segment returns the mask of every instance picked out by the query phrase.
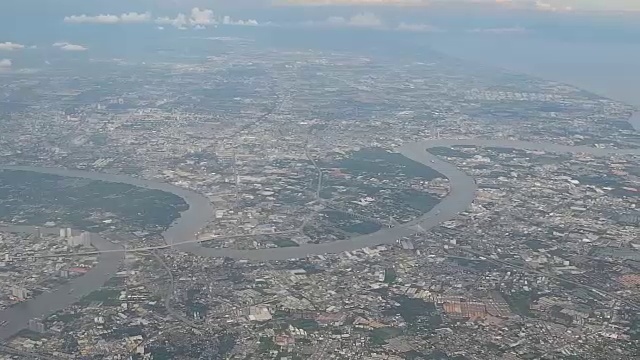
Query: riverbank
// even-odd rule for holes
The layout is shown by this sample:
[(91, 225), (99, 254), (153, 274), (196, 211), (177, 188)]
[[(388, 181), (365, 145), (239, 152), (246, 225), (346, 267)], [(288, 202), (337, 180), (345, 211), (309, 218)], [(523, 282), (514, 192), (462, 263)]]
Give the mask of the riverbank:
[(212, 257), (225, 257), (261, 261), (282, 260), (356, 250), (365, 247), (383, 244), (391, 244), (403, 237), (432, 228), (447, 220), (451, 220), (470, 205), (474, 199), (476, 187), (474, 179), (451, 164), (428, 152), (428, 148), (459, 146), (457, 145), (489, 146), (563, 153), (581, 152), (599, 156), (618, 154), (629, 154), (640, 155), (640, 149), (622, 149), (596, 148), (584, 146), (570, 146), (548, 143), (535, 143), (523, 141), (476, 139), (433, 139), (403, 145), (397, 151), (403, 156), (429, 167), (445, 176), (450, 182), (450, 193), (429, 212), (408, 224), (391, 228), (383, 229), (375, 233), (359, 236), (344, 241), (316, 244), (305, 244), (298, 247), (274, 248), (254, 250), (246, 250), (207, 248), (197, 242), (183, 243), (195, 240), (195, 234), (209, 222), (213, 212), (213, 207), (205, 197), (192, 191), (168, 184), (133, 178), (125, 176), (55, 168), (19, 167), (0, 167), (11, 169), (41, 172), (58, 175), (124, 183), (171, 192), (184, 198), (190, 208), (164, 233), (167, 244), (181, 243), (174, 248), (197, 256)]
[[(318, 244), (307, 244), (297, 247), (244, 250), (205, 248), (198, 242), (176, 245), (177, 249), (199, 256), (210, 257), (225, 257), (263, 261), (282, 260), (349, 251), (384, 244), (393, 244), (400, 238), (428, 230), (444, 222), (454, 218), (469, 207), (474, 199), (477, 187), (473, 178), (451, 164), (428, 152), (429, 148), (465, 145), (470, 146), (486, 146), (543, 151), (557, 153), (584, 153), (599, 156), (618, 154), (640, 155), (640, 149), (621, 149), (599, 148), (507, 140), (465, 139), (435, 139), (406, 144), (396, 150), (402, 155), (431, 168), (447, 177), (450, 183), (450, 193), (428, 213), (410, 223), (342, 241)], [(100, 254), (100, 263), (87, 274), (60, 288), (53, 292), (43, 294), (21, 306), (8, 309), (0, 313), (0, 321), (8, 321), (6, 325), (0, 329), (0, 339), (6, 339), (25, 327), (29, 319), (45, 316), (70, 305), (82, 297), (98, 289), (112, 276), (123, 256), (122, 252)], [(184, 198), (191, 207), (164, 233), (167, 244), (182, 242), (194, 239), (196, 233), (207, 224), (213, 212), (212, 206), (206, 198), (194, 192), (167, 184), (115, 175), (72, 170), (30, 167), (0, 167), (5, 168), (39, 172), (67, 176), (119, 182), (171, 192)], [(117, 249), (117, 245), (106, 241), (100, 243), (99, 250)], [(71, 288), (75, 288), (73, 294), (68, 293)]]
[(183, 241), (186, 239), (195, 239), (195, 233), (204, 228), (213, 216), (214, 210), (212, 205), (207, 198), (193, 191), (167, 183), (159, 182), (122, 175), (61, 168), (40, 167), (28, 166), (0, 166), (0, 170), (4, 169), (9, 170), (29, 171), (66, 177), (72, 177), (109, 182), (120, 183), (171, 193), (184, 199), (189, 206), (187, 210), (181, 213), (179, 218), (174, 221), (166, 231), (162, 234), (167, 244)]
[(428, 152), (430, 148), (464, 145), (469, 146), (488, 146), (543, 151), (557, 153), (587, 153), (598, 156), (605, 156), (615, 154), (629, 154), (640, 155), (640, 149), (607, 149), (582, 146), (570, 146), (548, 143), (535, 143), (523, 141), (475, 139), (435, 139), (406, 144), (397, 149), (399, 153), (408, 158), (429, 167), (445, 176), (450, 181), (450, 192), (442, 201), (426, 214), (410, 223), (392, 228), (387, 228), (374, 233), (336, 242), (316, 244), (305, 244), (298, 247), (276, 248), (252, 250), (219, 249), (202, 247), (199, 243), (188, 244), (180, 249), (202, 256), (213, 257), (226, 257), (261, 261), (282, 260), (349, 251), (352, 251), (366, 247), (394, 243), (400, 238), (428, 230), (446, 221), (451, 220), (470, 206), (475, 196), (476, 186), (474, 179), (453, 165)]
[[(101, 288), (117, 271), (124, 256), (124, 252), (120, 251), (122, 247), (94, 234), (93, 244), (98, 251), (107, 251), (99, 254), (97, 265), (84, 275), (75, 279), (51, 292), (46, 292), (30, 300), (0, 312), (0, 323), (6, 322), (0, 329), (0, 341), (8, 339), (27, 327), (29, 319), (38, 318), (44, 318), (71, 305), (92, 292)], [(213, 206), (205, 197), (193, 191), (175, 186), (170, 184), (135, 178), (128, 176), (58, 168), (45, 168), (29, 166), (0, 166), (0, 169), (28, 171), (54, 175), (129, 184), (135, 186), (168, 192), (183, 198), (189, 207), (162, 234), (167, 244), (172, 244), (187, 239), (194, 239), (196, 234), (209, 222), (213, 215)], [(22, 226), (15, 225), (5, 230), (15, 232), (33, 232), (36, 227)], [(41, 231), (54, 230), (41, 227)]]
[[(0, 311), (0, 323), (6, 322), (0, 329), (0, 341), (8, 339), (28, 327), (29, 320), (36, 318), (45, 318), (54, 313), (69, 306), (103, 286), (118, 270), (124, 256), (124, 252), (112, 252), (108, 253), (101, 253), (98, 257), (98, 263), (84, 275), (74, 279), (52, 291), (43, 293), (31, 299), (7, 309)], [(92, 245), (99, 251), (117, 250), (122, 247), (105, 239), (98, 234), (92, 234)], [(15, 226), (0, 227), (0, 231), (20, 233), (35, 233), (35, 226)], [(57, 234), (59, 229), (47, 228), (40, 228), (42, 233)]]

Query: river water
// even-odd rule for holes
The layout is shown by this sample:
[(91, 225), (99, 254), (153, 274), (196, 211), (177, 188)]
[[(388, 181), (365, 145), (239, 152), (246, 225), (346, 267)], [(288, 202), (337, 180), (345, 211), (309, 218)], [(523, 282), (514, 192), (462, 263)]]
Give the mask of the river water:
[[(444, 161), (428, 152), (428, 148), (462, 145), (487, 146), (544, 151), (558, 153), (566, 153), (577, 152), (599, 156), (606, 156), (616, 154), (627, 154), (640, 155), (640, 149), (605, 149), (582, 146), (568, 146), (555, 144), (505, 140), (461, 139), (437, 139), (405, 144), (397, 151), (409, 159), (423, 164), (439, 172), (450, 180), (450, 193), (428, 213), (410, 223), (342, 241), (318, 244), (308, 244), (298, 247), (277, 248), (254, 250), (217, 249), (204, 247), (197, 243), (177, 245), (178, 250), (189, 252), (199, 256), (257, 260), (262, 261), (281, 260), (356, 250), (365, 247), (383, 244), (391, 244), (403, 237), (427, 230), (454, 218), (461, 212), (465, 211), (472, 202), (477, 188), (474, 179), (453, 165)], [(0, 329), (0, 339), (6, 339), (25, 327), (29, 319), (36, 317), (43, 317), (66, 307), (92, 291), (100, 288), (111, 276), (117, 268), (122, 258), (122, 253), (109, 253), (100, 255), (100, 263), (90, 272), (55, 291), (42, 294), (20, 306), (0, 312), (0, 321), (7, 320), (8, 324)], [(30, 171), (57, 175), (123, 183), (170, 192), (183, 197), (189, 206), (164, 234), (168, 244), (194, 239), (196, 234), (212, 217), (213, 207), (206, 198), (192, 191), (167, 184), (123, 176), (57, 168), (19, 167), (0, 167), (0, 168)], [(118, 245), (105, 241), (100, 243), (101, 250), (116, 249)], [(71, 286), (75, 289), (73, 293), (68, 293)]]
[[(99, 257), (99, 263), (86, 274), (51, 292), (46, 292), (30, 300), (0, 312), (0, 323), (7, 321), (5, 325), (0, 327), (0, 341), (11, 337), (27, 326), (30, 319), (45, 317), (74, 303), (81, 298), (102, 287), (105, 282), (117, 271), (123, 257), (123, 252), (102, 253)], [(194, 234), (205, 226), (212, 217), (213, 207), (207, 198), (195, 192), (169, 184), (151, 181), (120, 175), (99, 173), (59, 168), (45, 168), (25, 166), (0, 166), (0, 169), (29, 171), (68, 177), (75, 177), (112, 182), (124, 183), (136, 186), (170, 192), (183, 198), (189, 206), (188, 210), (182, 212), (180, 217), (173, 222), (163, 235), (168, 244), (185, 239), (195, 239)], [(120, 246), (94, 234), (93, 243), (98, 250), (119, 250)], [(23, 232), (32, 232), (34, 228), (30, 227), (12, 226), (4, 231)], [(46, 227), (41, 231), (48, 231)]]
[[(98, 255), (98, 264), (81, 277), (75, 278), (51, 292), (46, 292), (34, 298), (4, 310), (0, 312), (0, 323), (6, 322), (4, 326), (0, 326), (0, 340), (6, 340), (28, 326), (28, 320), (35, 318), (43, 318), (71, 305), (83, 297), (98, 289), (116, 273), (123, 258), (123, 252), (111, 252)], [(107, 250), (116, 250), (121, 247), (101, 237), (97, 234), (93, 234), (92, 242), (95, 248), (102, 251)], [(0, 230), (8, 232), (22, 232), (33, 233), (36, 227), (24, 226), (1, 227)], [(41, 228), (42, 233), (58, 233), (58, 229)]]

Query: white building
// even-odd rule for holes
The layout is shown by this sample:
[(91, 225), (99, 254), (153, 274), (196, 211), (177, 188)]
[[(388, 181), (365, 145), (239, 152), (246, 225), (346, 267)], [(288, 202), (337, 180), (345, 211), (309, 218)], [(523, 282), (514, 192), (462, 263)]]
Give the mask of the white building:
[(75, 236), (71, 236), (67, 238), (67, 242), (68, 246), (73, 247), (90, 247), (91, 245), (91, 233), (87, 232), (83, 232), (79, 235)]
[(12, 295), (19, 300), (22, 301), (26, 300), (30, 295), (30, 293), (28, 289), (21, 287), (17, 286), (13, 286), (15, 287), (12, 287)]

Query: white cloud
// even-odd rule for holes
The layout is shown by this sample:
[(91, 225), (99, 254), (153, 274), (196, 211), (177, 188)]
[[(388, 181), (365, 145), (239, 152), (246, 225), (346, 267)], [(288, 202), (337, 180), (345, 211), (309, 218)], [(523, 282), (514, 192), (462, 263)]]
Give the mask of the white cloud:
[(554, 11), (555, 9), (552, 4), (547, 3), (539, 0), (537, 0), (535, 3), (535, 7), (540, 10), (547, 11)]
[(117, 23), (121, 20), (118, 16), (109, 14), (105, 15), (102, 14), (94, 16), (89, 16), (85, 14), (80, 15), (76, 15), (68, 16), (64, 18), (64, 22), (69, 23), (83, 23), (106, 24), (113, 24)]
[(102, 24), (133, 23), (145, 23), (151, 21), (151, 14), (147, 12), (145, 13), (130, 12), (128, 13), (124, 13), (120, 15), (103, 14), (92, 16), (84, 14), (80, 15), (72, 15), (64, 18), (64, 22), (68, 23), (85, 24), (83, 23)]
[(179, 13), (175, 18), (167, 17), (162, 17), (156, 18), (154, 22), (159, 25), (169, 25), (182, 30), (186, 29), (187, 27), (191, 27), (195, 29), (203, 29), (209, 26), (218, 24), (218, 22), (214, 15), (213, 11), (209, 9), (201, 9), (196, 7), (192, 9), (189, 17), (182, 13)]
[(502, 34), (509, 34), (526, 33), (527, 31), (528, 30), (522, 27), (507, 27), (505, 28), (477, 28), (469, 31), (469, 32), (476, 33), (481, 33)]
[(496, 6), (496, 5), (514, 9), (566, 12), (575, 10), (598, 11), (633, 12), (640, 12), (640, 1), (636, 0), (271, 0), (275, 5), (288, 6), (323, 6), (352, 5), (373, 6), (377, 5), (384, 6), (398, 6), (403, 7), (416, 6), (447, 6), (452, 5), (457, 6), (461, 4)]
[(218, 22), (215, 20), (213, 11), (209, 9), (201, 9), (196, 7), (191, 10), (191, 15), (189, 19), (189, 23), (193, 26), (201, 26), (214, 25)]
[(347, 20), (343, 17), (337, 16), (334, 16), (327, 18), (325, 22), (328, 24), (333, 25), (345, 25), (347, 24)]
[(443, 30), (439, 28), (432, 25), (427, 24), (409, 23), (401, 22), (397, 27), (396, 29), (400, 31), (415, 32), (443, 32)]
[(426, 5), (431, 2), (428, 0), (274, 0), (273, 2), (278, 5), (297, 5), (320, 6), (345, 5), (405, 5)]
[(169, 25), (179, 29), (186, 29), (186, 25), (188, 25), (188, 22), (185, 14), (181, 13), (174, 18), (164, 17), (157, 18), (155, 21), (156, 24), (161, 25)]
[(24, 45), (10, 42), (3, 42), (5, 43), (0, 43), (0, 50), (11, 51), (24, 49), (25, 47)]
[(330, 17), (323, 21), (319, 22), (308, 22), (304, 23), (305, 25), (316, 26), (344, 27), (359, 27), (382, 28), (384, 25), (383, 21), (377, 16), (375, 14), (368, 12), (352, 15), (350, 18), (346, 18), (338, 16), (334, 16)]
[(382, 20), (372, 13), (367, 12), (365, 13), (361, 13), (353, 16), (348, 20), (348, 25), (352, 26), (365, 27), (379, 27), (383, 25)]
[(146, 23), (151, 21), (151, 14), (148, 12), (142, 13), (132, 12), (128, 12), (130, 13), (125, 13), (120, 15), (120, 21), (123, 23)]
[(88, 50), (88, 48), (84, 46), (75, 44), (73, 44), (66, 42), (57, 42), (52, 45), (52, 46), (64, 51), (76, 52), (80, 52)]
[(252, 19), (246, 20), (234, 20), (229, 16), (224, 16), (222, 19), (222, 24), (224, 25), (228, 25), (249, 26), (258, 26), (261, 24), (256, 20)]
[(8, 68), (12, 66), (12, 61), (9, 59), (0, 59), (0, 68)]

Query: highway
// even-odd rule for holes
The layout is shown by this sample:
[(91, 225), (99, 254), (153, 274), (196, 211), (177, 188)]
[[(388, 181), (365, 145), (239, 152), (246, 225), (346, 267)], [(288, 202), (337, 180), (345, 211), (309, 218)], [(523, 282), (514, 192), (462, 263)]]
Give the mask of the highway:
[(321, 196), (322, 184), (323, 176), (322, 169), (320, 168), (315, 160), (310, 154), (308, 144), (308, 140), (307, 138), (307, 143), (305, 146), (305, 154), (309, 161), (312, 163), (316, 170), (318, 174), (317, 187), (316, 186), (315, 197), (317, 200), (321, 199), (320, 194)]
[[(194, 239), (197, 232), (206, 225), (212, 216), (214, 209), (206, 198), (192, 191), (172, 185), (118, 175), (72, 170), (30, 167), (0, 167), (17, 170), (33, 171), (73, 177), (83, 177), (98, 180), (120, 182), (171, 192), (184, 198), (190, 208), (163, 234), (167, 244), (158, 246), (131, 249), (127, 251), (146, 251), (172, 248), (202, 256), (219, 257), (265, 261), (297, 258), (356, 250), (364, 247), (393, 243), (399, 239), (434, 227), (445, 221), (453, 219), (460, 213), (466, 210), (473, 200), (477, 188), (474, 179), (453, 165), (428, 152), (428, 149), (436, 147), (448, 147), (460, 145), (487, 146), (542, 151), (557, 153), (579, 153), (597, 156), (607, 156), (619, 154), (640, 155), (640, 149), (622, 149), (599, 148), (508, 140), (470, 139), (432, 139), (403, 145), (396, 150), (406, 157), (434, 169), (450, 180), (450, 193), (428, 213), (410, 223), (383, 229), (375, 233), (356, 237), (345, 241), (317, 244), (307, 244), (297, 247), (244, 250), (209, 248), (202, 246), (201, 242), (219, 238)], [(121, 252), (121, 249), (105, 249), (100, 252)], [(416, 230), (418, 224), (423, 230)], [(236, 235), (240, 237), (248, 235)]]
[(410, 159), (423, 164), (439, 172), (449, 179), (450, 185), (450, 193), (428, 213), (409, 223), (394, 227), (383, 229), (375, 233), (356, 237), (338, 242), (315, 244), (307, 244), (297, 247), (250, 250), (222, 249), (204, 248), (195, 243), (189, 243), (176, 248), (203, 256), (216, 257), (225, 257), (263, 261), (276, 260), (282, 260), (349, 251), (353, 251), (365, 247), (394, 243), (399, 239), (423, 231), (427, 231), (443, 222), (453, 219), (468, 208), (474, 199), (477, 188), (474, 179), (453, 165), (428, 152), (429, 148), (463, 145), (486, 146), (543, 151), (555, 153), (579, 153), (597, 156), (606, 156), (622, 154), (640, 155), (640, 149), (609, 149), (580, 146), (570, 146), (548, 143), (537, 143), (509, 140), (467, 139), (434, 139), (406, 144), (396, 150), (400, 153)]
[[(192, 239), (209, 222), (214, 211), (208, 199), (192, 191), (171, 185), (117, 175), (60, 169), (29, 167), (0, 167), (5, 168), (124, 183), (171, 192), (184, 198), (190, 207), (164, 234), (166, 245), (127, 250), (132, 251), (145, 251), (171, 248), (201, 256), (224, 257), (262, 261), (283, 260), (350, 251), (382, 244), (391, 244), (404, 237), (424, 232), (446, 221), (453, 219), (468, 208), (474, 199), (477, 188), (474, 179), (453, 165), (428, 152), (430, 148), (462, 145), (499, 147), (561, 153), (578, 153), (595, 156), (628, 155), (640, 156), (640, 149), (610, 149), (508, 140), (468, 139), (436, 139), (405, 144), (396, 150), (402, 155), (437, 171), (450, 180), (450, 193), (428, 213), (409, 223), (381, 230), (375, 233), (335, 242), (318, 244), (306, 244), (298, 247), (276, 248), (253, 250), (219, 249), (203, 247), (201, 242), (208, 239)], [(0, 312), (0, 321), (8, 320), (7, 325), (0, 327), (0, 340), (8, 338), (26, 326), (29, 319), (48, 315), (71, 304), (82, 296), (100, 288), (111, 276), (122, 258), (122, 250), (112, 243), (109, 248), (99, 248), (100, 263), (88, 273), (74, 281), (74, 292), (70, 294), (71, 285), (66, 285), (54, 291), (43, 294), (23, 304)], [(637, 304), (591, 286), (575, 284), (611, 296), (637, 308)], [(502, 262), (503, 266), (514, 266)]]
[(93, 291), (98, 289), (116, 273), (124, 256), (123, 252), (113, 252), (113, 250), (119, 250), (119, 246), (99, 237), (94, 234), (93, 245), (103, 252), (98, 257), (98, 263), (88, 272), (82, 276), (73, 279), (54, 290), (42, 294), (32, 299), (0, 311), (0, 323), (6, 322), (0, 329), (0, 342), (9, 338), (28, 326), (29, 320), (35, 318), (44, 318), (71, 305)]

